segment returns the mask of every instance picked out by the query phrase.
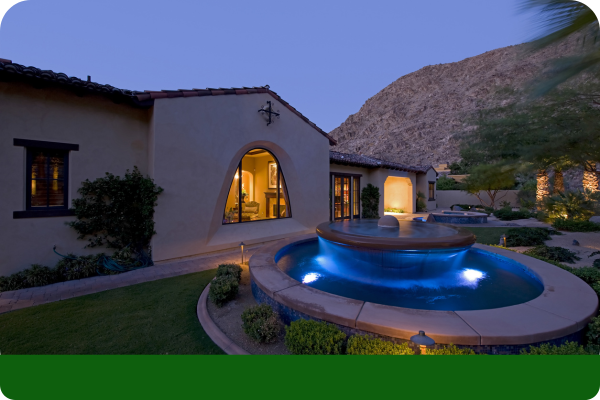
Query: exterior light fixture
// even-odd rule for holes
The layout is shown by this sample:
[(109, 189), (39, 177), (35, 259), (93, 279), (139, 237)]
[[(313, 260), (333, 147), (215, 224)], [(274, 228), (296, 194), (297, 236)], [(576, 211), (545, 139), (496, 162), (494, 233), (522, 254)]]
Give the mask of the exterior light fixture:
[(262, 114), (267, 122), (267, 126), (274, 122), (274, 118), (275, 118), (279, 119), (280, 115), (278, 111), (278, 109), (276, 113), (273, 109), (271, 101), (267, 101), (267, 106), (264, 105), (257, 111)]
[(425, 355), (426, 353), (426, 346), (430, 346), (435, 345), (435, 341), (431, 338), (427, 336), (426, 336), (424, 331), (419, 331), (419, 335), (415, 335), (410, 338), (410, 341), (420, 346), (421, 355)]
[(241, 264), (244, 264), (244, 245), (246, 245), (242, 242), (240, 243), (241, 253)]

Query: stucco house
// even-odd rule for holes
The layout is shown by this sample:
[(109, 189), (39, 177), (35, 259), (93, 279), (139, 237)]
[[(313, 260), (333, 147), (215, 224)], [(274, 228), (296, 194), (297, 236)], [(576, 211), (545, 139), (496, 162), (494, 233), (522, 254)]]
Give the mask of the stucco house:
[(158, 262), (236, 247), (243, 241), (250, 245), (314, 231), (318, 224), (329, 219), (360, 218), (359, 191), (370, 182), (381, 190), (380, 216), (388, 206), (414, 212), (417, 190), (426, 193), (428, 208), (435, 208), (435, 171), (430, 167), (405, 166), (368, 157), (329, 151), (336, 141), (267, 87), (148, 91), (142, 92), (125, 90), (19, 64), (0, 58), (0, 167), (5, 173), (0, 176), (0, 183), (4, 189), (0, 210), (0, 275), (8, 275), (35, 264), (54, 265), (58, 259), (52, 249), (55, 244), (64, 252), (87, 254), (99, 251), (82, 248), (87, 243), (78, 239), (75, 231), (64, 223), (74, 219), (70, 206), (82, 181), (104, 176), (106, 172), (121, 175), (136, 166), (164, 189), (155, 211), (155, 235), (152, 241), (153, 259)]

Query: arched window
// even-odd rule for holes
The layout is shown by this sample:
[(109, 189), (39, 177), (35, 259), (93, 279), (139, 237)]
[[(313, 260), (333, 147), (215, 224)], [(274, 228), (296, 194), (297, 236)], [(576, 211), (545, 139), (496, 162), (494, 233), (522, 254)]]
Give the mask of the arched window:
[(286, 218), (291, 217), (291, 209), (285, 180), (277, 159), (267, 150), (260, 148), (255, 148), (246, 153), (238, 165), (231, 184), (224, 211), (223, 224), (227, 224), (262, 220)]

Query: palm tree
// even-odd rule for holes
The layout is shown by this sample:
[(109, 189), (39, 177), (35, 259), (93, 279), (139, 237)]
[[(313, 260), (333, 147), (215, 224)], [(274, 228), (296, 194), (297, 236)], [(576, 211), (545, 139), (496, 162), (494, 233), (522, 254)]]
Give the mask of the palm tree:
[(518, 9), (523, 12), (537, 12), (535, 17), (537, 24), (537, 29), (541, 32), (534, 41), (530, 43), (529, 51), (537, 51), (559, 42), (574, 33), (579, 32), (583, 33), (582, 54), (578, 56), (564, 58), (556, 61), (549, 78), (537, 87), (536, 94), (541, 95), (546, 93), (561, 83), (576, 75), (593, 67), (600, 65), (600, 42), (596, 42), (600, 33), (597, 19), (592, 10), (585, 5), (577, 1), (567, 0), (522, 0)]

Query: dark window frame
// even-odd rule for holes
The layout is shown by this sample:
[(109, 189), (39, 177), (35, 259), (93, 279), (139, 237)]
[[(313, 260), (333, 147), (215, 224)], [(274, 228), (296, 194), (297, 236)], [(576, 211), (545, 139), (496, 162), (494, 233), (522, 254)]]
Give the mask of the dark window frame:
[[(428, 200), (429, 201), (435, 201), (435, 181), (428, 181), (429, 185), (428, 190), (430, 196)], [(431, 195), (433, 192), (433, 197), (431, 197)], [(432, 185), (434, 186), (431, 186)]]
[[(225, 226), (246, 223), (252, 223), (264, 221), (270, 221), (289, 218), (292, 218), (292, 208), (287, 183), (283, 174), (283, 170), (279, 161), (272, 151), (263, 147), (255, 147), (244, 153), (235, 170), (232, 182), (229, 187), (230, 189), (236, 174), (238, 174), (240, 181), (242, 177), (242, 160), (247, 154), (255, 150), (263, 150), (267, 152), (272, 156), (276, 163), (278, 168), (277, 185), (277, 189), (280, 187), (281, 183), (280, 179), (283, 179), (283, 184), (285, 188), (284, 198), (287, 200), (288, 210), (289, 211), (285, 217), (280, 217), (279, 211), (276, 218), (268, 218), (256, 220), (244, 221), (242, 219), (242, 207), (238, 205), (238, 221), (227, 223), (222, 221), (222, 225)], [(279, 207), (280, 201), (280, 191), (277, 190), (276, 203)], [(241, 184), (238, 184), (238, 198), (241, 199)], [(227, 204), (227, 200), (226, 198), (223, 213), (225, 215)], [(229, 196), (229, 190), (226, 195)]]
[[(79, 144), (74, 144), (42, 141), (14, 138), (13, 145), (16, 146), (25, 147), (26, 151), (25, 186), (25, 193), (26, 197), (25, 204), (25, 211), (13, 211), (13, 219), (30, 218), (40, 218), (66, 216), (70, 216), (75, 215), (73, 211), (69, 209), (68, 198), (69, 200), (69, 159), (70, 151), (79, 151)], [(33, 151), (46, 150), (59, 151), (64, 154), (63, 178), (64, 206), (51, 207), (48, 205), (45, 207), (32, 207), (31, 204), (32, 159)]]

